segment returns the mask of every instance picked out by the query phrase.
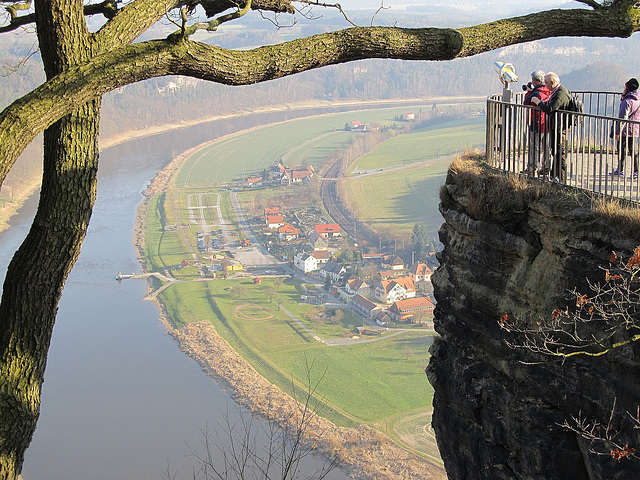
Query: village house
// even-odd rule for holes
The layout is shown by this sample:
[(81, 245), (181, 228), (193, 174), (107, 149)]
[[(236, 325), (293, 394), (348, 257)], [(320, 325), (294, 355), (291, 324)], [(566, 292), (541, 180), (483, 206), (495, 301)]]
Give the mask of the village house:
[(305, 252), (299, 252), (294, 258), (294, 266), (305, 273), (313, 272), (318, 269), (318, 261), (311, 253)]
[(356, 277), (352, 277), (347, 280), (345, 286), (345, 290), (348, 295), (352, 295), (359, 294), (363, 296), (368, 298), (371, 293), (371, 289), (369, 284), (363, 280)]
[(405, 271), (399, 270), (380, 270), (379, 269), (378, 274), (382, 280), (387, 280), (392, 279), (403, 276), (405, 275)]
[(293, 239), (299, 238), (300, 231), (299, 228), (294, 227), (288, 223), (286, 223), (278, 228), (278, 236), (281, 241), (289, 241)]
[(407, 111), (409, 112), (404, 112), (401, 116), (401, 120), (408, 121), (415, 120), (415, 113), (411, 111)]
[(265, 217), (269, 215), (280, 215), (280, 207), (278, 206), (268, 206), (264, 208), (264, 215)]
[(282, 171), (281, 175), (280, 180), (281, 185), (289, 185), (293, 183), (298, 183), (307, 181), (312, 178), (315, 172), (315, 171), (311, 165), (308, 169), (290, 169), (286, 168)]
[(350, 131), (359, 132), (363, 132), (368, 130), (366, 129), (368, 129), (366, 124), (362, 124), (360, 121), (355, 120), (353, 121), (347, 122), (345, 125), (345, 130)]
[(381, 310), (376, 313), (375, 318), (376, 323), (380, 326), (384, 326), (388, 324), (392, 321), (393, 321), (393, 318), (389, 315), (388, 310)]
[(366, 298), (370, 298), (371, 290), (369, 284), (353, 275), (351, 275), (346, 281), (343, 287), (338, 289), (338, 293), (340, 297), (343, 302), (348, 303), (354, 295), (359, 294)]
[(265, 221), (267, 225), (267, 228), (272, 229), (276, 229), (284, 225), (284, 219), (282, 215), (266, 215)]
[(331, 256), (329, 251), (327, 250), (314, 250), (312, 253), (313, 257), (317, 259), (318, 265), (326, 264), (330, 260)]
[(319, 234), (326, 239), (341, 237), (341, 233), (339, 224), (316, 224), (315, 227), (315, 231)]
[(430, 299), (426, 297), (416, 297), (418, 298), (413, 298), (396, 301), (388, 310), (390, 316), (399, 322), (414, 321), (417, 319), (423, 319), (427, 316), (432, 315), (434, 308), (434, 306)]
[(413, 278), (414, 284), (419, 282), (424, 281), (430, 282), (431, 280), (432, 270), (428, 267), (426, 263), (419, 262), (411, 268), (410, 272)]
[(374, 293), (374, 298), (382, 303), (391, 304), (398, 300), (415, 297), (416, 293), (416, 290), (412, 280), (408, 277), (401, 277), (391, 280), (381, 280), (376, 286)]
[(398, 255), (392, 254), (393, 255), (388, 255), (382, 258), (382, 263), (383, 267), (393, 270), (400, 270), (404, 269), (404, 261)]
[(248, 177), (246, 183), (247, 187), (251, 188), (258, 187), (263, 185), (263, 178), (261, 177)]
[(375, 303), (368, 299), (360, 295), (356, 294), (356, 295), (352, 297), (349, 304), (353, 310), (368, 319), (373, 318), (375, 314), (382, 308)]
[(335, 262), (329, 261), (317, 272), (324, 278), (329, 278), (334, 283), (338, 283), (346, 272), (346, 268), (341, 264)]
[(327, 239), (320, 234), (314, 230), (309, 236), (309, 242), (313, 250), (328, 250), (328, 243)]

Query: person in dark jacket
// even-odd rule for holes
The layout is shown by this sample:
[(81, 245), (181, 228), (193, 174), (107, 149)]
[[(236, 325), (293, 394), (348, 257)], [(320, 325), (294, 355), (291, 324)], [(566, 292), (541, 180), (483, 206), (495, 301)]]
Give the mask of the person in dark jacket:
[[(635, 123), (617, 122), (615, 128), (615, 139), (618, 144), (618, 166), (610, 175), (624, 175), (624, 165), (626, 158), (627, 152), (632, 156), (634, 161), (633, 172), (633, 178), (638, 178), (638, 147), (634, 145), (634, 138), (640, 137), (640, 125)], [(640, 121), (640, 95), (638, 91), (639, 83), (636, 78), (631, 78), (626, 84), (623, 92), (619, 110), (619, 118), (625, 120)]]
[[(549, 126), (545, 113), (536, 108), (529, 111), (528, 160), (526, 174), (532, 176), (536, 174), (537, 165), (540, 160), (540, 153), (544, 150), (544, 157), (543, 157), (538, 175), (544, 175), (548, 174), (551, 155), (547, 134), (549, 130)], [(544, 83), (545, 73), (541, 70), (536, 70), (531, 75), (531, 82), (527, 86), (527, 90), (524, 97), (523, 105), (536, 106), (531, 99), (536, 98), (542, 101), (547, 101), (550, 95), (550, 91)]]
[(571, 99), (570, 91), (560, 83), (560, 80), (557, 74), (553, 72), (549, 72), (544, 76), (545, 84), (550, 91), (550, 97), (546, 102), (536, 98), (532, 99), (532, 103), (536, 104), (547, 116), (550, 132), (550, 142), (552, 150), (553, 161), (553, 165), (551, 173), (551, 179), (560, 182), (564, 183), (566, 178), (566, 132), (570, 125), (569, 116), (558, 112), (568, 110)]

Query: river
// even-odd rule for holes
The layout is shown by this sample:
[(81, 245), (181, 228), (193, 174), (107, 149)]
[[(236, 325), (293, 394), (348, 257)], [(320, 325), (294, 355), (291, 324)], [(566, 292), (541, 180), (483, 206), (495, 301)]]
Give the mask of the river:
[[(97, 480), (166, 478), (167, 464), (171, 473), (177, 472), (176, 480), (192, 478), (192, 449), (200, 449), (203, 429), (215, 430), (229, 414), (233, 422), (250, 414), (238, 408), (227, 391), (204, 373), (196, 363), (182, 353), (159, 321), (156, 305), (141, 300), (147, 290), (144, 280), (114, 281), (116, 272), (131, 273), (140, 271), (132, 242), (135, 212), (143, 191), (155, 173), (181, 152), (205, 141), (242, 129), (313, 113), (307, 110), (265, 114), (204, 124), (132, 141), (108, 149), (101, 153), (97, 199), (87, 236), (78, 261), (68, 279), (61, 299), (50, 350), (42, 393), (42, 405), (36, 433), (26, 455), (23, 471), (23, 480)], [(0, 235), (0, 259), (3, 271), (27, 232), (35, 209), (35, 200), (31, 200), (12, 222), (12, 227)], [(307, 472), (318, 467), (321, 459), (309, 457), (304, 461)], [(348, 478), (344, 471), (334, 471), (330, 478)]]

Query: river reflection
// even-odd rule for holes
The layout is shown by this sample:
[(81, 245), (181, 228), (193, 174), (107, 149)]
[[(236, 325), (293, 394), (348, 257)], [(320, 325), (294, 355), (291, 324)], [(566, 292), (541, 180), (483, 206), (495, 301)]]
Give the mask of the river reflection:
[[(205, 374), (195, 362), (183, 354), (158, 320), (158, 311), (152, 303), (142, 301), (147, 286), (140, 280), (114, 281), (117, 271), (129, 273), (140, 271), (132, 242), (135, 210), (150, 179), (176, 155), (207, 140), (252, 126), (310, 114), (309, 110), (256, 116), (202, 125), (134, 141), (108, 149), (101, 154), (97, 202), (82, 253), (67, 282), (61, 301), (51, 345), (43, 389), (41, 414), (33, 441), (27, 452), (23, 472), (24, 480), (149, 479), (162, 478), (168, 463), (171, 472), (178, 472), (176, 479), (192, 478), (190, 448), (199, 448), (202, 428), (214, 429), (223, 420), (226, 410), (235, 419), (239, 414), (228, 392)], [(24, 209), (11, 228), (0, 236), (0, 260), (5, 266), (26, 234), (33, 215), (33, 205)], [(310, 457), (305, 463), (306, 471), (319, 467), (320, 459)], [(344, 472), (337, 471), (330, 478), (348, 478)]]

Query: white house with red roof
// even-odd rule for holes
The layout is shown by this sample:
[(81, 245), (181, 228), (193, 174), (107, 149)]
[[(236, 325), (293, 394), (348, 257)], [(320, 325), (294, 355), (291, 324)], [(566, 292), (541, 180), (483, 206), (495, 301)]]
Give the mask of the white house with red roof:
[(391, 304), (399, 300), (416, 297), (416, 292), (415, 285), (410, 277), (402, 277), (389, 280), (382, 280), (375, 286), (374, 297), (379, 301), (387, 304)]
[(389, 315), (397, 321), (402, 322), (409, 321), (416, 317), (423, 317), (426, 315), (431, 315), (434, 309), (434, 305), (428, 297), (418, 297), (416, 298), (406, 299), (397, 301), (388, 309)]
[(278, 228), (279, 239), (288, 241), (294, 239), (298, 238), (300, 233), (300, 229), (292, 226), (288, 223), (286, 223)]
[(419, 262), (410, 269), (414, 282), (415, 283), (419, 282), (424, 281), (430, 282), (431, 280), (432, 271), (426, 263)]
[(266, 219), (265, 220), (266, 224), (269, 229), (276, 229), (283, 225), (284, 225), (284, 219), (282, 215), (266, 215)]
[(315, 227), (315, 231), (319, 234), (326, 239), (338, 237), (341, 237), (341, 232), (339, 224), (316, 224)]
[(316, 259), (318, 263), (318, 265), (322, 265), (327, 263), (330, 259), (330, 252), (327, 250), (315, 250), (311, 253)]
[(253, 188), (258, 187), (263, 185), (263, 178), (261, 177), (248, 177), (247, 180), (247, 185), (249, 188)]

